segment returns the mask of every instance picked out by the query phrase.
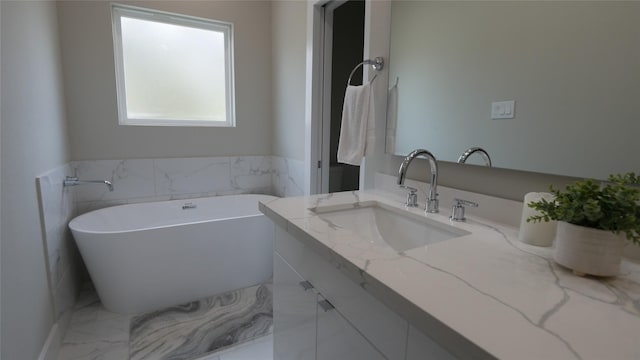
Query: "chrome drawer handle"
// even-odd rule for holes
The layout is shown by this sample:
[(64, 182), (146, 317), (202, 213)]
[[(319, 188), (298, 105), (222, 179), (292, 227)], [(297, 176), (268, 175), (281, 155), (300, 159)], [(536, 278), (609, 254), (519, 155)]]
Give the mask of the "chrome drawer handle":
[(326, 312), (335, 309), (335, 307), (327, 300), (322, 300), (318, 302), (318, 305)]
[(299, 285), (306, 291), (310, 289), (312, 289), (315, 287), (308, 281), (303, 281), (299, 282)]

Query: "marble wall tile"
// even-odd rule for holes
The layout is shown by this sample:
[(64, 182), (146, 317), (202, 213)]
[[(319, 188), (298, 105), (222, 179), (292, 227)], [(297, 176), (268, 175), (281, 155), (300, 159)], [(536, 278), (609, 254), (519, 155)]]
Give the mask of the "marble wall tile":
[(273, 170), (272, 181), (274, 194), (281, 197), (297, 196), (304, 195), (303, 187), (304, 185), (304, 162), (299, 160), (274, 156), (272, 159), (272, 164)]
[(75, 196), (77, 201), (99, 201), (122, 200), (132, 198), (150, 197), (156, 195), (154, 177), (154, 160), (150, 159), (128, 159), (126, 160), (104, 160), (76, 161), (71, 164), (77, 172), (77, 175), (80, 180), (109, 180), (113, 185), (114, 191), (109, 191), (105, 185), (97, 184), (82, 184), (74, 187)]
[(47, 245), (47, 256), (49, 264), (49, 274), (52, 287), (55, 290), (58, 286), (64, 274), (67, 270), (71, 263), (73, 255), (71, 253), (75, 247), (75, 245), (71, 239), (71, 235), (64, 224), (61, 224), (60, 228), (48, 230), (45, 235), (45, 241)]
[(93, 201), (80, 201), (76, 202), (76, 209), (77, 215), (83, 214), (91, 211), (113, 206), (122, 205), (129, 203), (129, 200), (117, 200), (107, 201), (95, 200)]
[(156, 195), (200, 194), (214, 193), (231, 189), (230, 170), (230, 161), (228, 157), (216, 157), (212, 158), (186, 158), (154, 159), (154, 173), (156, 185)]
[[(73, 263), (67, 267), (58, 284), (53, 294), (54, 306), (57, 313), (58, 319), (61, 319), (66, 314), (70, 313), (75, 303), (80, 290), (81, 285), (86, 276), (84, 266), (81, 261), (78, 253), (72, 258)], [(61, 324), (61, 329), (65, 330), (68, 324)]]
[(245, 192), (251, 192), (256, 189), (262, 189), (262, 194), (265, 190), (269, 192), (272, 185), (272, 156), (246, 156), (242, 157), (230, 157), (231, 185), (234, 190), (239, 190)]
[(63, 182), (65, 177), (72, 174), (72, 170), (69, 164), (65, 164), (36, 177), (36, 184), (38, 188), (40, 216), (48, 265), (48, 275), (55, 307), (56, 319), (60, 319), (63, 313), (71, 309), (77, 295), (80, 281), (77, 273), (80, 261), (76, 245), (67, 226), (75, 213), (74, 192), (69, 188), (63, 188)]
[(71, 169), (68, 165), (64, 165), (51, 170), (43, 175), (38, 176), (37, 180), (41, 197), (43, 214), (46, 215), (44, 219), (45, 230), (48, 231), (59, 228), (59, 224), (66, 222), (69, 217), (73, 215), (73, 194), (62, 186), (64, 178), (70, 173)]
[(231, 166), (231, 176), (246, 175), (268, 175), (272, 173), (272, 156), (241, 156), (239, 157), (230, 157), (229, 159)]
[(270, 194), (281, 196), (297, 196), (303, 194), (304, 172), (304, 162), (275, 156), (236, 156), (232, 157), (213, 157), (115, 160), (78, 161), (71, 163), (81, 180), (111, 180), (114, 186), (114, 192), (109, 192), (105, 186), (99, 184), (81, 185), (73, 187), (77, 214), (81, 214), (94, 210), (111, 206), (134, 203), (249, 193)]
[(288, 164), (288, 175), (289, 181), (293, 184), (289, 188), (291, 193), (286, 193), (285, 196), (297, 196), (304, 195), (304, 161), (297, 160), (293, 159), (286, 159)]

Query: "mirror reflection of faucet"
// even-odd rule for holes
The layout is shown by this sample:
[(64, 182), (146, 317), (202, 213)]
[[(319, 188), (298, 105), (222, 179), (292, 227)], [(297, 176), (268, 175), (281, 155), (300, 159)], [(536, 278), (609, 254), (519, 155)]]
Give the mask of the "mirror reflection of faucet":
[(475, 153), (476, 153), (480, 154), (484, 161), (486, 166), (488, 167), (492, 167), (492, 164), (491, 159), (487, 151), (479, 147), (471, 147), (468, 149), (459, 157), (458, 162), (459, 163), (463, 164), (467, 162), (468, 157)]
[(421, 156), (425, 157), (429, 161), (431, 173), (431, 179), (429, 191), (426, 202), (425, 212), (430, 213), (439, 213), (439, 207), (437, 189), (438, 168), (436, 160), (432, 153), (424, 149), (416, 149), (407, 155), (400, 166), (398, 174), (397, 183), (399, 186), (407, 188), (410, 190), (407, 201), (407, 206), (413, 206), (417, 206), (417, 202), (412, 202), (413, 205), (409, 202), (416, 199), (412, 197), (412, 188), (404, 187), (405, 176), (406, 178), (406, 172), (410, 164), (416, 157)]

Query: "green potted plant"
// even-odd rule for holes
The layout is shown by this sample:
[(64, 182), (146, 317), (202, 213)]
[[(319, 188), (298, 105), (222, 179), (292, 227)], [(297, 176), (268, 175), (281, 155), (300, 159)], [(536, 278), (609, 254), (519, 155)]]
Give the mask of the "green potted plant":
[(590, 274), (600, 276), (613, 276), (618, 274), (623, 249), (626, 244), (625, 239), (640, 246), (640, 183), (640, 178), (634, 173), (609, 175), (608, 181), (601, 184), (591, 179), (576, 182), (567, 186), (563, 192), (550, 187), (551, 192), (555, 195), (555, 199), (550, 201), (544, 199), (530, 203), (529, 207), (539, 211), (541, 215), (531, 216), (526, 220), (535, 222), (557, 220), (558, 226), (555, 241), (554, 261), (573, 270), (578, 275)]

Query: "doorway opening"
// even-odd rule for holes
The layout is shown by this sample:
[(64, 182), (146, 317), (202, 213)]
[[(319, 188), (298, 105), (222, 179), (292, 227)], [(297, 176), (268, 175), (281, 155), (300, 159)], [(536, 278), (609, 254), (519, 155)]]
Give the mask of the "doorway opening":
[[(325, 32), (325, 53), (330, 56), (325, 57), (325, 69), (331, 69), (325, 72), (325, 87), (331, 90), (329, 95), (326, 91), (323, 119), (323, 158), (325, 159), (322, 171), (329, 176), (323, 177), (322, 192), (333, 192), (358, 190), (359, 186), (360, 167), (337, 162), (337, 152), (341, 126), (342, 111), (345, 93), (349, 76), (354, 67), (363, 60), (364, 46), (365, 12), (365, 0), (349, 0), (334, 8), (327, 18), (329, 22), (329, 32)], [(362, 85), (363, 67), (359, 67), (351, 79), (351, 85)]]

